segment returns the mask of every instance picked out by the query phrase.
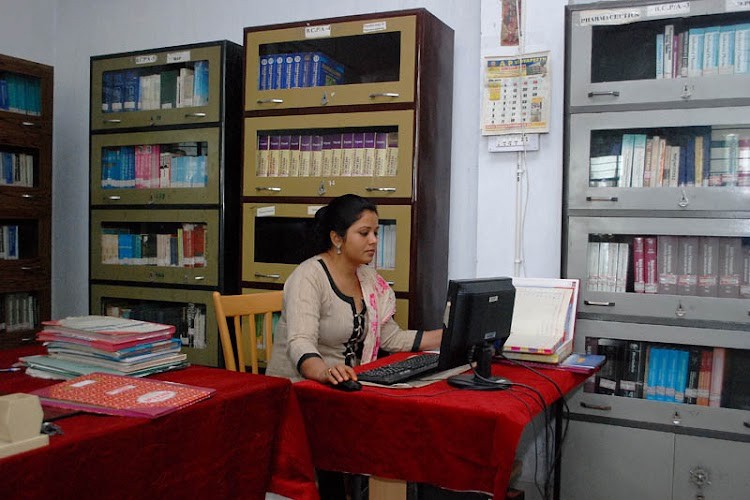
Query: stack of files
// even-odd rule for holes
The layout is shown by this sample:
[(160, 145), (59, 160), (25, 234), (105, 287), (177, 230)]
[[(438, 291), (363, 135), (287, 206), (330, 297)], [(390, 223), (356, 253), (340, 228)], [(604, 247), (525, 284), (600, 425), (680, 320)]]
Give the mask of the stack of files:
[(45, 378), (67, 379), (96, 372), (139, 377), (187, 366), (186, 355), (180, 352), (181, 341), (173, 337), (175, 330), (174, 326), (109, 316), (83, 316), (66, 318), (61, 320), (43, 322), (44, 328), (37, 335), (37, 340), (45, 343), (49, 354), (23, 357), (29, 375)]

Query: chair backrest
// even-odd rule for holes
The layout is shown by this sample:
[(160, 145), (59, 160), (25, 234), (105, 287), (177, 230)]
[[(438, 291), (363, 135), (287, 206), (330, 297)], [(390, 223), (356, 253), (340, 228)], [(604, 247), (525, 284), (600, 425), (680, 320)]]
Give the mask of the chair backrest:
[[(222, 295), (218, 292), (213, 292), (213, 298), (226, 370), (245, 372), (246, 366), (250, 365), (252, 373), (259, 373), (258, 364), (258, 342), (261, 342), (265, 355), (266, 363), (271, 359), (273, 319), (273, 312), (281, 312), (283, 292), (279, 291), (264, 292), (238, 295)], [(263, 315), (261, 336), (256, 334), (256, 315)], [(232, 320), (234, 335), (234, 346), (231, 338), (229, 324)], [(250, 363), (246, 363), (245, 354), (249, 347)]]

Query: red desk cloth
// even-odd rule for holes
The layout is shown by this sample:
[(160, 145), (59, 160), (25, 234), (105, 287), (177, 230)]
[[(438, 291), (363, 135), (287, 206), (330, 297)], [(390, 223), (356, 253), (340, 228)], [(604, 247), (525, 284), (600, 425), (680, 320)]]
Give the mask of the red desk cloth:
[[(476, 391), (456, 389), (442, 381), (417, 389), (390, 389), (364, 386), (360, 392), (342, 392), (309, 380), (293, 384), (302, 409), (315, 466), (321, 469), (370, 474), (382, 477), (428, 483), (458, 491), (480, 491), (493, 494), (495, 498), (505, 498), (513, 460), (524, 427), (541, 411), (538, 397), (527, 389), (515, 388), (504, 391)], [(548, 406), (559, 399), (559, 394), (552, 384), (528, 370), (512, 365), (492, 364), (493, 374), (507, 377), (513, 382), (532, 386), (542, 393)], [(542, 371), (559, 385), (564, 394), (584, 382), (587, 376), (555, 369)], [(383, 364), (388, 360), (378, 360), (367, 367)], [(398, 359), (408, 354), (396, 354), (389, 359)]]
[[(157, 419), (82, 414), (57, 420), (65, 434), (51, 437), (49, 446), (0, 459), (0, 497), (9, 498), (232, 498), (263, 499), (267, 490), (295, 499), (318, 499), (311, 458), (296, 398), (287, 379), (229, 372), (225, 370), (194, 366), (187, 369), (153, 376), (158, 379), (215, 388), (217, 392), (209, 399)], [(27, 376), (22, 372), (0, 374), (0, 393), (26, 392), (57, 382)], [(8, 367), (21, 355), (40, 352), (40, 347), (0, 351), (0, 367)]]

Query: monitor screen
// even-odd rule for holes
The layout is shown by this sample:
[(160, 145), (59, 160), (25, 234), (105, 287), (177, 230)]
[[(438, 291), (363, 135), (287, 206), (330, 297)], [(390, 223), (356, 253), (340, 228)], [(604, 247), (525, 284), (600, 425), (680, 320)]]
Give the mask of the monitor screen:
[(449, 282), (444, 321), (444, 328), (440, 352), (439, 371), (445, 370), (476, 361), (476, 366), (472, 374), (448, 378), (451, 385), (475, 389), (489, 390), (506, 388), (508, 384), (491, 376), (491, 361), (495, 345), (501, 349), (510, 334), (515, 296), (515, 290), (510, 277), (453, 280)]

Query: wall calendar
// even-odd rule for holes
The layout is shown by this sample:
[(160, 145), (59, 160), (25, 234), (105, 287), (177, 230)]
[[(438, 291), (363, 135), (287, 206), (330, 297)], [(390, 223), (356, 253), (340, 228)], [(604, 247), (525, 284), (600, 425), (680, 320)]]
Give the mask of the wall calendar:
[(550, 74), (548, 65), (549, 51), (516, 56), (489, 56), (485, 58), (482, 106), (482, 135), (496, 135), (520, 133), (549, 133), (550, 97)]

